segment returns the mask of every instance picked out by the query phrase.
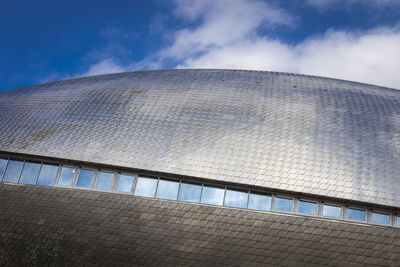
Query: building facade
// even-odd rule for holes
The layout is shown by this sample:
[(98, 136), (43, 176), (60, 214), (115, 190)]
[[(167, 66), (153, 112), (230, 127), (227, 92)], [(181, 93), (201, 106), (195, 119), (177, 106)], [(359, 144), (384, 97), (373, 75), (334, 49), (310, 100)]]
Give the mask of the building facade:
[(135, 72), (87, 77), (21, 88), (0, 93), (0, 223), (1, 234), (0, 261), (5, 265), (150, 265), (159, 266), (193, 265), (350, 266), (400, 266), (400, 91), (366, 84), (311, 76), (267, 72), (224, 70), (166, 70)]

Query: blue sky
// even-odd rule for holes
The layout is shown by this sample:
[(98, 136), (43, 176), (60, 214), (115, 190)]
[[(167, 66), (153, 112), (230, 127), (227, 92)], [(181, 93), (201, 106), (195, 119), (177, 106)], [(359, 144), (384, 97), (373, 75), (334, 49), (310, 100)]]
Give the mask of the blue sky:
[(325, 76), (371, 83), (400, 89), (400, 0), (274, 0), (270, 1), (254, 0), (209, 0), (93, 1), (15, 1), (0, 1), (0, 91), (44, 82), (97, 74), (139, 70), (175, 68), (224, 68), (281, 71)]

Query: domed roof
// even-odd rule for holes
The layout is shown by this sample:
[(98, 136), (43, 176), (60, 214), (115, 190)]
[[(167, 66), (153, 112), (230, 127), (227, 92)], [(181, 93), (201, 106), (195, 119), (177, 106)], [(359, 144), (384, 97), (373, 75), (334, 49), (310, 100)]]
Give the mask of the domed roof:
[(0, 151), (21, 153), (114, 165), (132, 168), (246, 184), (400, 207), (400, 91), (359, 83), (311, 76), (266, 72), (226, 70), (167, 70), (163, 71), (144, 71), (79, 78), (16, 89), (0, 93)]

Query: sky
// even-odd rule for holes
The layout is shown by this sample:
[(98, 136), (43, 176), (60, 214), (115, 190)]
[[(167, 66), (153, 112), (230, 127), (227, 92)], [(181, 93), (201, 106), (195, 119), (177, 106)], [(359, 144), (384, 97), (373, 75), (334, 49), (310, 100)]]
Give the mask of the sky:
[(178, 0), (158, 0), (136, 1), (130, 0), (98, 1), (49, 1), (0, 0), (0, 91), (46, 82), (93, 75), (140, 70), (183, 68), (211, 68), (265, 70), (323, 76), (362, 82), (400, 89), (400, 0)]

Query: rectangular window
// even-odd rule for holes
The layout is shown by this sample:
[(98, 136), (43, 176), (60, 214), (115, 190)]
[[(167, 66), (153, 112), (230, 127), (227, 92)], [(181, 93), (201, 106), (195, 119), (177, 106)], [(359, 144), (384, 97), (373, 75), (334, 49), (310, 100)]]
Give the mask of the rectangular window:
[(223, 203), (224, 194), (225, 190), (222, 188), (213, 187), (209, 186), (204, 186), (203, 189), (201, 201), (201, 203), (216, 205), (222, 205)]
[(324, 205), (323, 208), (323, 216), (329, 217), (340, 218), (342, 217), (342, 208), (340, 206)]
[(60, 174), (60, 176), (57, 184), (61, 186), (71, 186), (73, 181), (74, 175), (76, 172), (77, 171), (76, 168), (68, 167), (62, 167)]
[(293, 200), (288, 198), (286, 198), (276, 197), (275, 200), (274, 210), (279, 211), (288, 212), (292, 212), (293, 208)]
[(23, 166), (24, 162), (20, 161), (10, 160), (7, 167), (3, 180), (4, 182), (8, 182), (17, 183), (19, 179)]
[(158, 180), (156, 178), (144, 177), (138, 177), (138, 178), (135, 190), (135, 196), (154, 197), (155, 195)]
[(399, 226), (400, 228), (400, 216), (396, 216), (396, 221), (395, 222), (396, 226)]
[(85, 169), (81, 169), (79, 175), (76, 186), (78, 187), (85, 188), (90, 188), (91, 186), (94, 174), (94, 170)]
[(351, 220), (362, 221), (366, 221), (366, 211), (364, 210), (349, 208), (348, 207), (347, 214), (347, 219)]
[(117, 187), (117, 191), (119, 192), (123, 192), (127, 193), (131, 192), (134, 179), (134, 176), (127, 175), (121, 174), (120, 174)]
[(48, 186), (53, 186), (56, 178), (59, 167), (60, 166), (55, 165), (43, 164), (42, 165), (37, 183), (37, 185)]
[(172, 200), (176, 200), (178, 195), (179, 186), (179, 182), (167, 180), (160, 179), (159, 182), (157, 191), (156, 198), (167, 199)]
[(377, 213), (373, 212), (372, 214), (372, 218), (371, 219), (373, 223), (389, 225), (390, 223), (390, 216), (389, 214)]
[(270, 211), (271, 207), (271, 203), (272, 197), (268, 195), (252, 193), (250, 193), (248, 207), (250, 209), (268, 211)]
[(300, 200), (299, 203), (298, 212), (303, 214), (316, 215), (317, 213), (317, 203), (313, 202)]
[(249, 195), (248, 192), (241, 191), (235, 190), (226, 190), (225, 200), (224, 202), (224, 206), (240, 208), (246, 208), (247, 206), (248, 199)]
[(183, 201), (192, 202), (196, 202), (196, 203), (200, 202), (201, 191), (202, 187), (201, 185), (185, 183), (181, 183), (180, 189), (179, 192), (178, 200)]
[(40, 168), (41, 164), (39, 163), (25, 162), (22, 172), (19, 182), (19, 183), (24, 184), (36, 184), (36, 180), (39, 173)]
[(9, 160), (3, 159), (0, 158), (0, 181), (2, 178), (7, 165), (7, 161)]
[(111, 191), (111, 186), (112, 188), (113, 182), (114, 174), (109, 172), (105, 172), (101, 171), (98, 176), (96, 187), (98, 189), (109, 191)]

